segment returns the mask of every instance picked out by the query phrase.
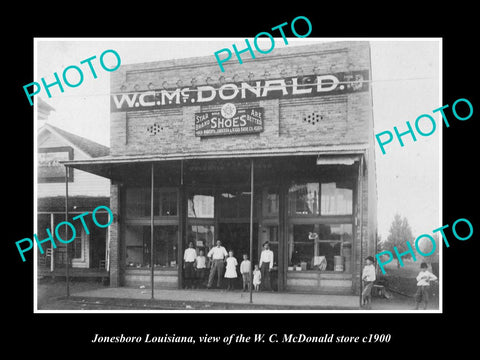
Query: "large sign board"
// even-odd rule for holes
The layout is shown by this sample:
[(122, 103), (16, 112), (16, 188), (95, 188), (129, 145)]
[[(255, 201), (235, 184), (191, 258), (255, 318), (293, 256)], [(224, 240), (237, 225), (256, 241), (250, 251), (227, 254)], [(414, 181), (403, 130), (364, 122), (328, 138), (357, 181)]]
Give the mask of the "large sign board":
[[(39, 183), (61, 182), (65, 182), (65, 166), (59, 161), (73, 160), (73, 148), (66, 146), (64, 147), (39, 148), (37, 154), (37, 174)], [(73, 182), (73, 169), (69, 167), (68, 176), (68, 181)]]
[(217, 104), (264, 100), (266, 99), (307, 97), (328, 95), (343, 94), (366, 91), (369, 89), (369, 74), (368, 70), (355, 71), (321, 75), (306, 75), (276, 79), (268, 79), (226, 83), (221, 85), (206, 85), (168, 89), (163, 89), (135, 92), (129, 92), (111, 95), (111, 112), (117, 112), (170, 108), (184, 106)]

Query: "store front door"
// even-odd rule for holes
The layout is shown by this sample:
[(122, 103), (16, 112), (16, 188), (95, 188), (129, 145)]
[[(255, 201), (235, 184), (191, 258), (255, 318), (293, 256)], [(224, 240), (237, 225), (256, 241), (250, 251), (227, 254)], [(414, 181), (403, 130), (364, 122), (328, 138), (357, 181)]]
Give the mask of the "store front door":
[[(222, 242), (222, 244), (226, 249), (228, 251), (232, 250), (239, 264), (240, 264), (243, 259), (243, 254), (250, 256), (250, 223), (219, 223), (219, 238)], [(253, 230), (253, 255), (254, 263), (258, 261), (258, 225), (254, 223)]]
[[(239, 265), (243, 259), (243, 254), (247, 254), (250, 258), (250, 223), (219, 223), (219, 238), (227, 251), (233, 250), (233, 251)], [(260, 256), (260, 248), (258, 240), (258, 235), (259, 231), (258, 224), (254, 222), (253, 226), (252, 263), (252, 271), (255, 264), (258, 264)], [(270, 272), (270, 280), (271, 288), (276, 291), (278, 288), (278, 271), (276, 267)], [(240, 289), (242, 286), (241, 276), (239, 270), (240, 266), (238, 266), (238, 279), (236, 284), (236, 288)], [(278, 254), (276, 244), (274, 244), (275, 248), (273, 249), (274, 254)]]

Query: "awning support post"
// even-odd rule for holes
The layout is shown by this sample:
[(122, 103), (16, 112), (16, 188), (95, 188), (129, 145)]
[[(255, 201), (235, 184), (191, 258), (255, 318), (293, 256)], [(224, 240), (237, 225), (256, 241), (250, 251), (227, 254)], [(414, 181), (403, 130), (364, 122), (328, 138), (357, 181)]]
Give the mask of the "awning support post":
[(255, 160), (251, 159), (251, 169), (250, 194), (251, 192), (250, 201), (250, 236), (249, 240), (250, 252), (249, 259), (250, 257), (250, 277), (249, 286), (250, 298), (249, 302), (252, 303), (252, 287), (253, 283), (252, 270), (253, 258), (252, 260), (253, 254), (253, 217), (254, 195), (254, 161)]
[[(69, 167), (65, 165), (65, 191), (66, 189), (65, 198), (65, 220), (66, 224), (65, 225), (65, 239), (68, 239), (68, 227), (67, 225), (69, 212), (68, 211), (68, 183)], [(66, 285), (66, 295), (67, 299), (70, 295), (69, 282), (69, 243), (66, 243), (66, 265), (65, 269)]]
[[(55, 254), (54, 250), (53, 243), (51, 243), (51, 247), (50, 266), (50, 271), (53, 272), (55, 268), (55, 264), (54, 259)], [(50, 213), (50, 229), (54, 229), (55, 225), (54, 220), (54, 212)]]
[(363, 299), (362, 295), (363, 289), (363, 282), (362, 278), (363, 266), (363, 167), (363, 163), (364, 159), (361, 155), (359, 165), (359, 194), (360, 198), (359, 205), (359, 217), (360, 225), (359, 223), (360, 230), (360, 234), (359, 238), (360, 242), (360, 272), (359, 276), (360, 286), (360, 296), (359, 300), (360, 304), (360, 309), (363, 305)]
[(150, 209), (151, 207), (150, 226), (151, 237), (150, 248), (150, 253), (151, 281), (151, 298), (153, 301), (154, 297), (154, 164), (152, 161), (151, 166), (151, 204)]

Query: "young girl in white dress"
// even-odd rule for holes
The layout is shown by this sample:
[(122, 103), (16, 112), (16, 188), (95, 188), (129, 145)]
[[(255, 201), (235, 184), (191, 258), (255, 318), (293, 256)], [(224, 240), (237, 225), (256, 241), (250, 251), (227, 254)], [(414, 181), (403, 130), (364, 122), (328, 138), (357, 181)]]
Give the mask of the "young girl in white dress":
[(253, 284), (256, 291), (259, 291), (259, 287), (261, 283), (261, 272), (257, 264), (256, 263), (253, 273)]
[(225, 277), (227, 280), (228, 285), (227, 286), (227, 290), (233, 290), (234, 288), (234, 282), (237, 277), (237, 274), (236, 267), (238, 264), (237, 259), (233, 256), (233, 252), (231, 249), (229, 252), (229, 256), (226, 260), (226, 266)]

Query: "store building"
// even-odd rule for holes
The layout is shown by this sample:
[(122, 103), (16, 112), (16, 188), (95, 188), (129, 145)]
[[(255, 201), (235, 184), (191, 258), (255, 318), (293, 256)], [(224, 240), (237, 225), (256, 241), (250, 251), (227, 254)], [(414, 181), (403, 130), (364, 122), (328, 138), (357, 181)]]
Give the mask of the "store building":
[[(90, 212), (98, 206), (103, 205), (109, 206), (110, 180), (80, 170), (69, 168), (67, 178), (69, 189), (69, 220), (76, 225), (76, 238), (68, 248), (69, 256), (67, 257), (67, 248), (63, 242), (56, 242), (56, 248), (50, 242), (48, 247), (42, 253), (37, 249), (37, 275), (42, 276), (63, 276), (67, 260), (70, 267), (77, 270), (70, 272), (74, 276), (107, 276), (106, 264), (107, 248), (107, 229), (96, 228), (90, 218), (85, 220), (91, 230), (88, 234), (79, 222), (71, 219), (85, 212)], [(38, 109), (39, 119), (45, 121), (38, 130), (37, 143), (37, 225), (36, 234), (40, 240), (48, 238), (47, 229), (54, 230), (59, 223), (65, 221), (65, 187), (66, 174), (65, 167), (60, 162), (67, 160), (87, 160), (97, 157), (104, 157), (110, 153), (107, 147), (85, 138), (71, 133), (47, 123), (49, 111), (54, 110), (47, 104), (39, 99)], [(99, 214), (99, 219), (107, 218), (108, 214)], [(59, 228), (59, 233), (63, 234), (64, 228)]]
[(232, 249), (240, 263), (243, 253), (250, 252), (250, 226), (252, 226), (253, 262), (258, 262), (262, 244), (269, 240), (275, 259), (273, 287), (279, 291), (302, 291), (326, 293), (358, 294), (361, 288), (360, 275), (364, 257), (376, 253), (376, 181), (373, 136), (370, 51), (369, 42), (327, 42), (316, 45), (287, 47), (253, 59), (245, 59), (242, 64), (232, 61), (225, 64), (225, 73), (221, 72), (213, 56), (124, 65), (111, 74), (110, 154), (106, 157), (62, 162), (67, 166), (83, 170), (111, 179), (110, 206), (115, 215), (110, 230), (110, 286), (134, 286), (153, 283), (158, 288), (181, 288), (183, 283), (183, 253), (189, 241), (207, 251), (219, 238), (227, 249)]

